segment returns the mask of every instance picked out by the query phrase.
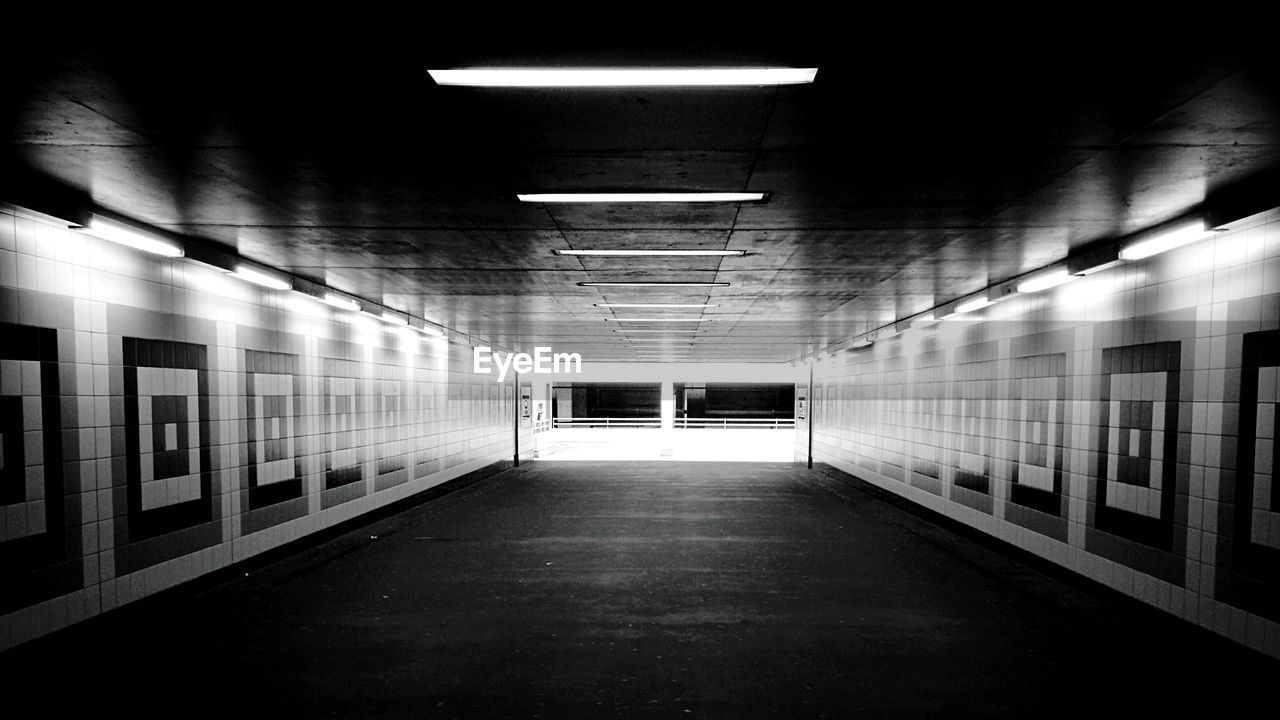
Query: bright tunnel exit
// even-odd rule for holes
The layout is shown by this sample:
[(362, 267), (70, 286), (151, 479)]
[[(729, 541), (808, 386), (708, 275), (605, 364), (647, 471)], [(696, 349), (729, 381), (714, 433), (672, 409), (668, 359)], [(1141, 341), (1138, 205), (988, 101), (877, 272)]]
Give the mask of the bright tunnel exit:
[(794, 462), (807, 459), (807, 425), (798, 407), (806, 393), (807, 373), (789, 365), (736, 363), (730, 364), (584, 363), (583, 373), (556, 375), (544, 381), (522, 382), (533, 399), (529, 427), (534, 458), (541, 461), (695, 461)]

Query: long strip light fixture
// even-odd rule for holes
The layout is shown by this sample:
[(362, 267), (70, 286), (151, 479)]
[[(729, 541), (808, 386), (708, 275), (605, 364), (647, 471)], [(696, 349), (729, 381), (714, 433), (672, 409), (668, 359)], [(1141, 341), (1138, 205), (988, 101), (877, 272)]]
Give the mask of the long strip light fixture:
[(1035, 274), (1019, 282), (1016, 287), (1018, 292), (1026, 294), (1035, 293), (1056, 287), (1078, 278), (1070, 273), (1064, 267), (1050, 270)]
[(609, 322), (639, 322), (652, 323), (675, 322), (683, 323), (692, 322), (710, 322), (712, 318), (655, 318), (645, 317), (643, 318), (604, 318)]
[(1180, 223), (1140, 237), (1126, 245), (1119, 251), (1119, 258), (1123, 260), (1135, 260), (1145, 258), (1196, 242), (1209, 236), (1211, 232), (1206, 230), (1204, 221), (1200, 218), (1184, 223)]
[(240, 262), (229, 274), (238, 278), (263, 287), (276, 290), (288, 290), (292, 288), (292, 284), (281, 276)]
[[(390, 325), (405, 326), (431, 337), (447, 338), (445, 330), (424, 321), (417, 322), (401, 313), (389, 310), (374, 312), (360, 300), (325, 289), (323, 285), (308, 282), (304, 283), (322, 292), (317, 295), (307, 291), (295, 289), (292, 276), (273, 271), (256, 263), (235, 260), (236, 254), (231, 253), (227, 261), (207, 259), (207, 253), (198, 253), (198, 261), (214, 266), (231, 276), (259, 286), (278, 291), (292, 291), (303, 298), (338, 309), (370, 317)], [(86, 212), (87, 221), (82, 219), (72, 222), (54, 215), (33, 210), (51, 221), (63, 223), (67, 228), (99, 239), (168, 258), (187, 258), (186, 239), (142, 226), (136, 223), (93, 211)]]
[(686, 250), (666, 249), (556, 249), (552, 253), (567, 256), (608, 257), (723, 257), (742, 256), (746, 254), (746, 250), (729, 250), (695, 249)]
[(132, 226), (94, 213), (87, 225), (77, 228), (82, 232), (107, 241), (166, 257), (180, 257), (184, 255), (184, 249), (178, 244)]
[(360, 303), (354, 299), (331, 293), (326, 293), (320, 298), (320, 301), (334, 308), (356, 312), (360, 310)]
[(671, 309), (687, 309), (710, 308), (718, 307), (718, 304), (690, 304), (668, 303), (595, 303), (593, 306), (603, 308), (648, 308)]
[(995, 302), (989, 299), (986, 294), (980, 296), (968, 301), (960, 303), (956, 306), (956, 313), (961, 314), (965, 314), (975, 312), (995, 304)]
[(643, 68), (590, 68), (482, 67), (478, 68), (432, 69), (426, 71), (438, 85), (448, 86), (516, 88), (582, 88), (771, 86), (813, 83), (818, 68), (766, 67)]
[(537, 193), (517, 194), (517, 199), (522, 202), (531, 203), (714, 203), (761, 202), (767, 195), (762, 192), (619, 192), (615, 193), (601, 192), (583, 192), (581, 193)]
[(730, 282), (709, 282), (687, 281), (677, 282), (655, 281), (592, 281), (576, 283), (581, 287), (619, 287), (642, 288), (665, 287), (730, 287)]
[[(869, 347), (872, 343), (899, 336), (904, 327), (916, 328), (934, 324), (937, 320), (980, 311), (1016, 294), (1032, 294), (1044, 291), (1126, 262), (1148, 258), (1211, 237), (1216, 231), (1208, 227), (1203, 217), (1198, 216), (1174, 221), (1130, 236), (1116, 245), (1098, 247), (1070, 257), (1052, 266), (1028, 273), (1020, 278), (996, 284), (977, 294), (952, 306), (945, 303), (914, 317), (896, 321), (856, 336), (848, 349)], [(939, 314), (942, 307), (952, 307), (946, 314)], [(999, 293), (998, 288), (1007, 288)]]

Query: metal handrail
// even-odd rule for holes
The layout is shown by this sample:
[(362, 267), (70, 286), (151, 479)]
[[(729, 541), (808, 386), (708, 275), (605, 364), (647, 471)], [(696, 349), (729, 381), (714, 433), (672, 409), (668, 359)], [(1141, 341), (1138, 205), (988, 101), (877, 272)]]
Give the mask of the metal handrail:
[(608, 417), (590, 418), (574, 418), (557, 418), (553, 420), (553, 427), (557, 428), (566, 427), (590, 427), (595, 428), (599, 427), (610, 428), (661, 428), (661, 418), (612, 418)]
[(720, 428), (724, 429), (739, 428), (786, 429), (795, 428), (795, 420), (790, 418), (764, 419), (742, 418), (737, 419), (727, 418), (719, 419), (697, 418), (676, 418), (674, 427), (683, 428)]
[[(685, 429), (720, 428), (725, 429), (794, 429), (796, 420), (790, 418), (780, 419), (757, 419), (747, 418), (737, 419), (725, 418), (721, 419), (675, 418), (674, 428)], [(597, 417), (593, 418), (557, 418), (552, 421), (552, 427), (557, 428), (586, 427), (591, 428), (661, 428), (661, 418), (622, 418)]]

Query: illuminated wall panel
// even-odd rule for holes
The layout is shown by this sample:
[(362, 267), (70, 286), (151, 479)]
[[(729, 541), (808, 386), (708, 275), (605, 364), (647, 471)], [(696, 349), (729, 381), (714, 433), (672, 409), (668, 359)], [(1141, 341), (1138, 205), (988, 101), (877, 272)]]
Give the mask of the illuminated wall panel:
[[(815, 407), (815, 458), (1264, 652), (1280, 654), (1280, 493), (1274, 478), (1280, 335), (1280, 212), (1272, 211), (1234, 223), (1217, 237), (1148, 259), (1115, 267), (1044, 293), (1016, 296), (964, 319), (948, 321), (824, 361), (815, 366), (816, 403), (836, 403), (836, 408)], [(939, 487), (921, 481), (921, 468), (936, 468)]]

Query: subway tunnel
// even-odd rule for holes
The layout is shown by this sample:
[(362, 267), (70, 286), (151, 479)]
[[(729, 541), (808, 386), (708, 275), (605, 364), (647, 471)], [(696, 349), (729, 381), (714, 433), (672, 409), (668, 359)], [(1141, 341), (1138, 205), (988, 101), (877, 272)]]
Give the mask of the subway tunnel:
[(1091, 38), (1087, 53), (972, 19), (912, 24), (912, 39), (734, 22), (677, 30), (648, 22), (582, 31), (539, 20), (515, 27), (420, 28), (388, 18), (302, 32), (252, 25), (145, 34), (108, 25), (76, 41), (4, 48), (0, 221), (0, 664), (6, 717), (109, 711), (133, 716), (436, 717), (1072, 717), (1099, 712), (1233, 714), (1270, 705), (1280, 666), (1280, 486), (1273, 482), (1280, 382), (1280, 76), (1261, 42), (1201, 43), (1178, 48), (1136, 26), (1062, 23), (1060, 33)]

